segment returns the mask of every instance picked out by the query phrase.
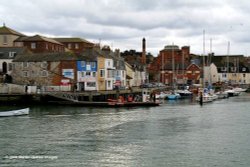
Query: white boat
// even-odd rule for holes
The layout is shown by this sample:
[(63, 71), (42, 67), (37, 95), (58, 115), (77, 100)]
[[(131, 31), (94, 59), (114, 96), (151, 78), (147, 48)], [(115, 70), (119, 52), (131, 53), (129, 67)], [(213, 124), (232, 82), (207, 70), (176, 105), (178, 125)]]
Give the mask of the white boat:
[(233, 89), (229, 89), (231, 90), (227, 90), (224, 92), (228, 93), (229, 97), (236, 96), (237, 96), (242, 92), (238, 92)]
[(233, 89), (234, 91), (239, 92), (246, 92), (247, 89), (242, 88), (238, 87), (237, 87)]
[(166, 99), (166, 98), (169, 94), (164, 92), (160, 92), (160, 94), (156, 94), (156, 99)]
[[(206, 103), (211, 102), (214, 100), (214, 97), (206, 93), (202, 96), (202, 103)], [(196, 99), (196, 101), (200, 102), (201, 101), (200, 96), (197, 96)]]
[(20, 109), (16, 110), (6, 111), (0, 112), (0, 117), (15, 116), (28, 115), (29, 113), (29, 108), (23, 108), (25, 109)]
[(176, 91), (181, 97), (182, 98), (192, 97), (193, 95), (193, 93), (186, 89), (184, 90), (178, 90)]
[(220, 91), (215, 94), (219, 97), (217, 98), (221, 99), (228, 98), (229, 96), (227, 92), (223, 91)]

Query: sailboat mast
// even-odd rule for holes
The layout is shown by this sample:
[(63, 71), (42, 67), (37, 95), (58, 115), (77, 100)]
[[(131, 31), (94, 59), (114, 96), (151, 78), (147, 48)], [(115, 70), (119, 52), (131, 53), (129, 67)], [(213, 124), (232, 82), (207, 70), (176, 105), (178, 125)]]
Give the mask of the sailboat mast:
[(204, 72), (205, 68), (205, 30), (203, 30), (203, 84), (202, 82), (203, 86), (204, 88), (205, 86), (205, 70)]
[(229, 73), (229, 60), (230, 46), (230, 41), (228, 41), (227, 54), (227, 76), (226, 74), (227, 81), (228, 83), (229, 77), (228, 78)]
[(175, 82), (174, 84), (175, 78), (175, 70), (174, 57), (174, 43), (172, 43), (172, 84), (174, 90), (175, 88), (174, 89), (175, 86)]

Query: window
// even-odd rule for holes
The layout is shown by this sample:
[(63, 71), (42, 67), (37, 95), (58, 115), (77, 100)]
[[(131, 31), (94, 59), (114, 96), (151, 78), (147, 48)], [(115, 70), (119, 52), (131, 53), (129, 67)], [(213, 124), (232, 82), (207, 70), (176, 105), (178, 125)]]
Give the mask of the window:
[(46, 70), (42, 70), (44, 71), (41, 71), (41, 76), (43, 77), (47, 77), (48, 74)]
[(29, 75), (28, 71), (23, 71), (23, 77), (28, 77)]
[(227, 71), (226, 67), (221, 67), (221, 71)]
[(111, 87), (111, 81), (108, 81), (108, 87)]
[(236, 67), (231, 67), (231, 71), (234, 72), (236, 72)]
[(9, 52), (9, 58), (12, 58), (16, 56), (16, 52)]
[(79, 49), (79, 44), (77, 42), (75, 45), (75, 49)]
[(12, 69), (13, 71), (15, 68), (15, 64), (13, 63), (11, 63)]
[(36, 49), (36, 43), (31, 43), (31, 49)]
[(84, 77), (85, 76), (85, 72), (81, 72), (81, 77)]
[(23, 68), (28, 68), (29, 65), (28, 62), (23, 62)]
[(91, 72), (86, 72), (86, 76), (91, 76)]
[(123, 70), (122, 72), (122, 76), (124, 79), (125, 75), (125, 72)]
[(96, 77), (96, 72), (93, 72), (92, 75), (94, 77)]
[(242, 71), (246, 71), (246, 68), (244, 67), (243, 66)]
[(5, 34), (3, 37), (3, 45), (7, 45), (8, 42), (7, 37)]
[(81, 61), (81, 67), (85, 67), (86, 63), (85, 61)]
[(226, 72), (225, 74), (224, 72), (222, 75), (223, 78), (226, 78), (227, 76)]
[(70, 50), (72, 46), (71, 43), (68, 43), (68, 47)]
[(94, 68), (95, 68), (95, 62), (91, 62), (91, 67)]
[(100, 77), (105, 77), (105, 71), (106, 70), (102, 69), (100, 71)]
[(246, 74), (243, 74), (244, 79), (246, 76)]
[(9, 72), (10, 70), (11, 72), (13, 68), (12, 63), (8, 63)]
[(108, 61), (108, 68), (110, 65), (110, 61)]
[(96, 87), (96, 82), (87, 82), (87, 87)]
[(42, 62), (41, 65), (42, 68), (47, 68), (47, 62)]
[(47, 51), (48, 49), (48, 44), (47, 43), (45, 44)]

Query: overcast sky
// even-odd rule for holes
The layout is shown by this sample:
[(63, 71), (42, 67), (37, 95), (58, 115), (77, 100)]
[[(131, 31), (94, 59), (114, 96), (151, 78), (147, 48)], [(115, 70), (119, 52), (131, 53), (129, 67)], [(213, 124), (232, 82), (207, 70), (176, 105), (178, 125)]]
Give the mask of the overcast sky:
[[(159, 50), (163, 49), (165, 45), (169, 45), (173, 43), (180, 46), (189, 45), (192, 53), (199, 54), (203, 54), (203, 30), (205, 30), (205, 51), (207, 54), (211, 50), (217, 54), (227, 54), (228, 46), (228, 41), (230, 41), (229, 54), (239, 54), (250, 55), (250, 0), (143, 0), (1, 0), (0, 11), (0, 23), (28, 35), (33, 35), (38, 34), (50, 37), (61, 36), (81, 37), (97, 44), (100, 40), (102, 45), (106, 44), (111, 46), (114, 49), (118, 48), (122, 51), (129, 49), (134, 49), (141, 52), (142, 38), (146, 38), (147, 52), (151, 52), (154, 56), (158, 56)], [(210, 47), (210, 41), (212, 41), (212, 47)]]

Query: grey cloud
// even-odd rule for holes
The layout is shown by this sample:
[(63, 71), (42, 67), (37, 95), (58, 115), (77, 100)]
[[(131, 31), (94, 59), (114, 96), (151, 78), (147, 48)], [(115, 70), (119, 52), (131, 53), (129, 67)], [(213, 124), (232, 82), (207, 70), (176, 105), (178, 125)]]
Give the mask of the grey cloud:
[[(247, 22), (249, 15), (250, 2), (246, 0), (237, 1), (231, 0), (221, 0), (223, 1), (207, 0), (200, 1), (192, 0), (120, 0), (49, 0), (28, 0), (24, 1), (16, 0), (2, 0), (0, 8), (0, 21), (5, 22), (9, 26), (21, 32), (47, 34), (57, 36), (78, 36), (83, 38), (90, 39), (113, 41), (118, 47), (130, 49), (136, 48), (140, 49), (141, 37), (147, 37), (149, 51), (157, 55), (157, 50), (161, 49), (168, 43), (175, 40), (177, 44), (181, 45), (187, 43), (191, 45), (191, 51), (200, 53), (202, 46), (202, 32), (205, 28), (207, 38), (214, 38), (214, 42), (218, 47), (222, 47), (226, 41), (231, 40), (237, 45), (250, 42), (248, 39), (250, 26)], [(224, 49), (215, 49), (219, 51)]]

